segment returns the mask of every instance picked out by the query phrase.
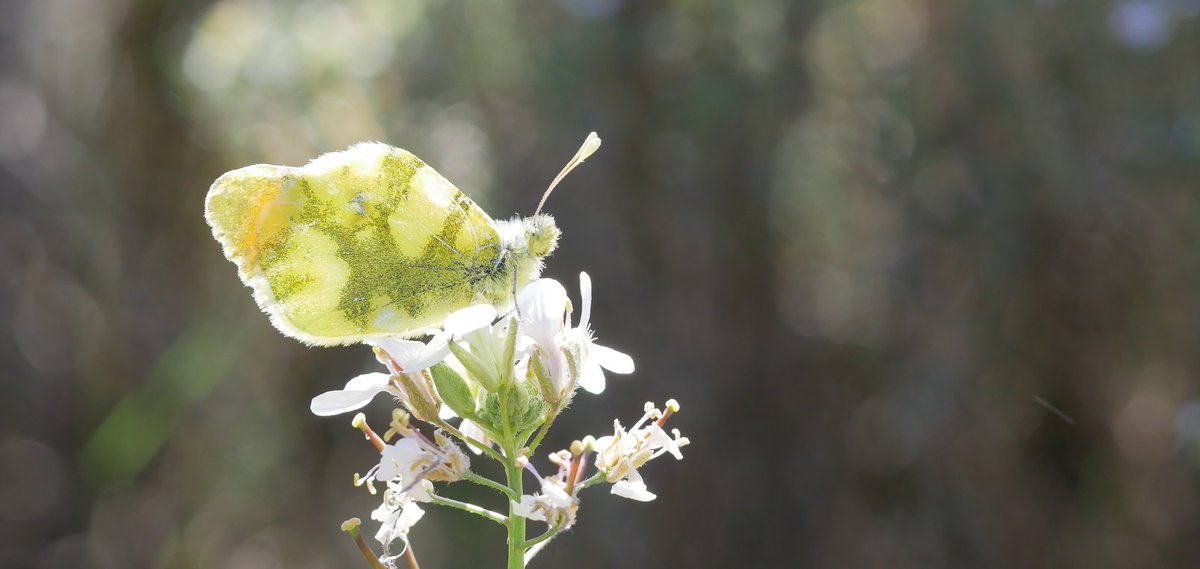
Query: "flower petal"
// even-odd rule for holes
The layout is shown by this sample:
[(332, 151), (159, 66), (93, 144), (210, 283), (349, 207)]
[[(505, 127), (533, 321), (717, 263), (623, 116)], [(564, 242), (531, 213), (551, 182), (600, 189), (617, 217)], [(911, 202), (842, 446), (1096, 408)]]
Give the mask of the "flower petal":
[(385, 446), (381, 453), (379, 468), (376, 472), (376, 479), (385, 482), (400, 478), (405, 485), (412, 481), (405, 479), (406, 475), (411, 475), (416, 469), (412, 466), (423, 457), (423, 451), (420, 445), (416, 440), (405, 437), (393, 444)]
[(648, 491), (647, 487), (641, 477), (636, 471), (632, 471), (626, 479), (614, 483), (611, 490), (611, 493), (619, 496), (638, 501), (647, 502), (654, 500), (656, 495)]
[(606, 384), (606, 379), (599, 363), (593, 358), (589, 358), (584, 364), (578, 379), (578, 386), (593, 394), (600, 394), (605, 390)]
[(585, 272), (581, 272), (580, 277), (581, 309), (581, 314), (579, 323), (577, 327), (586, 332), (588, 326), (590, 322), (590, 318), (592, 298), (592, 283), (589, 275)]
[(444, 359), (449, 352), (446, 334), (439, 334), (431, 339), (428, 344), (423, 342), (391, 338), (377, 338), (369, 339), (365, 343), (380, 348), (393, 359), (403, 372), (416, 372), (431, 367)]
[(443, 327), (447, 333), (453, 336), (460, 336), (469, 332), (488, 326), (496, 319), (497, 313), (493, 306), (485, 304), (477, 304), (451, 313), (444, 321)]
[(348, 381), (343, 390), (350, 391), (362, 391), (380, 388), (386, 388), (390, 383), (390, 375), (385, 373), (367, 373), (355, 377)]
[[(489, 439), (482, 429), (475, 423), (467, 419), (463, 419), (459, 426), (460, 431), (464, 436), (480, 442), (490, 447), (491, 443)], [(468, 444), (467, 447), (474, 455), (482, 455), (482, 450), (478, 449), (475, 445)]]
[(545, 500), (552, 508), (565, 511), (573, 505), (573, 498), (566, 493), (565, 489), (552, 482), (550, 478), (543, 479), (541, 486), (542, 495)]
[(347, 389), (326, 392), (311, 399), (310, 409), (313, 414), (320, 416), (328, 416), (340, 414), (358, 409), (366, 405), (379, 393), (387, 390), (390, 382), (390, 375), (378, 373), (358, 375), (347, 384)]
[[(364, 343), (380, 348), (385, 352), (394, 360), (403, 367), (409, 361), (418, 355), (426, 348), (426, 344), (422, 342), (388, 337), (367, 339)], [(408, 371), (406, 367), (404, 371)]]
[(604, 368), (615, 373), (622, 374), (627, 374), (632, 373), (635, 369), (634, 360), (629, 356), (616, 350), (596, 344), (592, 344), (589, 349), (589, 357)]
[(612, 435), (607, 435), (595, 439), (593, 446), (594, 451), (598, 454), (602, 454), (616, 441), (616, 437)]
[(525, 287), (520, 294), (518, 301), (524, 332), (548, 350), (553, 345), (558, 334), (562, 331), (564, 318), (569, 301), (565, 288), (554, 279), (542, 278), (534, 281)]
[(529, 519), (541, 521), (545, 521), (545, 517), (543, 511), (533, 509), (537, 502), (535, 497), (531, 495), (522, 495), (520, 502), (513, 504), (512, 509), (512, 514)]
[(648, 441), (653, 449), (663, 448), (678, 460), (682, 460), (683, 456), (678, 446), (672, 437), (665, 432), (657, 423), (650, 423), (646, 429), (649, 432)]
[(448, 336), (444, 334), (433, 337), (424, 350), (416, 357), (409, 361), (407, 371), (417, 371), (427, 369), (432, 367), (446, 358), (449, 353), (448, 340)]
[(376, 539), (385, 546), (397, 539), (403, 540), (407, 544), (407, 533), (423, 516), (424, 512), (418, 505), (410, 501), (405, 501), (402, 507), (394, 510), (383, 506), (372, 514), (372, 518), (382, 522), (381, 526), (376, 535)]

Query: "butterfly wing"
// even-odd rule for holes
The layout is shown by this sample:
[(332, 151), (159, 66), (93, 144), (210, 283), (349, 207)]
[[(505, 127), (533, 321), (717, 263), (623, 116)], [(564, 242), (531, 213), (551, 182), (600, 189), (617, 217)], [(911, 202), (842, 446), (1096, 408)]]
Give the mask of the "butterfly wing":
[(257, 303), (281, 332), (314, 345), (339, 345), (385, 335), (412, 336), (439, 324), (447, 313), (474, 302), (480, 285), (499, 266), (500, 248), (495, 224), (485, 212), (437, 172), (409, 152), (380, 143), (363, 143), (341, 152), (327, 154), (300, 168), (265, 165), (250, 166), (224, 174), (210, 187), (205, 214), (228, 258), (238, 266), (241, 279), (253, 289)]

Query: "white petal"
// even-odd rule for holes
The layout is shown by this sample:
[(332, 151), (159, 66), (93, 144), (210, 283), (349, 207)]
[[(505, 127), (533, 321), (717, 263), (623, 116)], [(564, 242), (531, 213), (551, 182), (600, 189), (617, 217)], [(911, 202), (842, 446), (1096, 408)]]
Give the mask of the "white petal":
[(552, 508), (565, 511), (572, 505), (572, 497), (566, 493), (565, 489), (550, 481), (551, 479), (547, 478), (542, 481), (541, 487), (543, 496)]
[(396, 525), (403, 528), (405, 533), (419, 521), (423, 517), (424, 511), (415, 503), (405, 503)]
[(569, 379), (569, 366), (564, 352), (561, 349), (553, 348), (547, 353), (542, 353), (545, 357), (544, 361), (555, 388), (560, 393), (564, 393), (568, 385)]
[[(376, 538), (381, 544), (386, 545), (397, 539), (404, 540), (407, 544), (407, 533), (421, 518), (424, 513), (420, 507), (411, 501), (406, 501), (399, 511), (389, 511), (387, 516), (382, 521), (380, 529), (376, 534)], [(373, 519), (379, 519), (373, 514)]]
[(519, 335), (515, 346), (514, 355), (514, 359), (520, 360), (531, 352), (538, 345), (533, 339), (525, 335)]
[(593, 394), (599, 394), (603, 392), (606, 386), (606, 379), (599, 363), (594, 358), (589, 358), (585, 363), (578, 379), (578, 385), (585, 390)]
[(427, 369), (432, 367), (443, 360), (449, 355), (448, 340), (447, 335), (438, 335), (431, 339), (429, 343), (423, 351), (415, 358), (408, 362), (407, 371), (417, 371)]
[(361, 391), (387, 387), (390, 383), (390, 375), (385, 373), (367, 373), (355, 377), (348, 381), (343, 390), (350, 391)]
[(414, 464), (423, 458), (424, 453), (420, 445), (416, 440), (409, 438), (403, 438), (394, 444), (388, 445), (382, 450), (379, 468), (376, 472), (376, 479), (385, 482), (398, 478), (405, 484), (411, 483), (410, 477), (415, 470)]
[(631, 374), (635, 369), (634, 360), (629, 356), (616, 350), (596, 344), (592, 344), (589, 349), (589, 358), (595, 361), (604, 368), (615, 373), (622, 374)]
[(585, 271), (580, 273), (581, 311), (581, 315), (578, 327), (586, 332), (588, 326), (590, 322), (590, 318), (592, 298), (592, 281)]
[(597, 454), (603, 453), (611, 446), (616, 439), (613, 435), (607, 435), (602, 437), (596, 438), (593, 444), (593, 448)]
[[(490, 446), (490, 442), (488, 438), (481, 428), (473, 422), (464, 418), (459, 427), (461, 433), (466, 437), (480, 442), (486, 445)], [(481, 455), (482, 451), (474, 445), (467, 444), (467, 448), (476, 455)]]
[(637, 501), (646, 502), (656, 499), (656, 495), (649, 492), (644, 482), (639, 474), (635, 470), (625, 479), (614, 483), (610, 493)]
[(523, 331), (546, 349), (554, 343), (563, 326), (563, 321), (569, 301), (565, 288), (554, 279), (538, 279), (525, 287), (519, 296), (518, 305), (520, 309)]
[(373, 511), (370, 516), (373, 521), (385, 522), (389, 520), (395, 512), (395, 511), (391, 509), (386, 501)]
[(424, 352), (427, 347), (423, 342), (386, 337), (384, 338), (374, 338), (366, 341), (367, 344), (378, 347), (388, 354), (405, 371), (419, 371), (417, 370), (409, 370), (408, 363), (417, 358)]
[(460, 336), (467, 333), (487, 326), (495, 320), (497, 313), (493, 306), (485, 304), (478, 304), (454, 312), (447, 316), (442, 326), (449, 335)]
[(652, 448), (663, 448), (678, 460), (683, 458), (682, 454), (673, 438), (669, 435), (656, 423), (652, 423), (646, 428), (650, 434), (648, 441)]
[(380, 348), (389, 355), (404, 372), (416, 372), (431, 367), (445, 358), (449, 352), (446, 335), (441, 334), (432, 338), (428, 344), (422, 342), (392, 338), (376, 338), (368, 340), (364, 343)]
[(311, 399), (310, 409), (313, 414), (320, 416), (331, 416), (355, 410), (367, 405), (377, 394), (388, 389), (389, 375), (380, 373), (373, 373), (356, 377), (347, 384), (348, 388), (352, 386), (357, 388), (326, 392)]
[(432, 502), (432, 498), (431, 493), (433, 489), (432, 483), (428, 480), (422, 479), (409, 490), (405, 495), (418, 502), (423, 502), (427, 503)]
[(545, 515), (539, 510), (533, 510), (536, 503), (536, 497), (529, 495), (522, 495), (520, 502), (512, 505), (512, 514), (534, 520), (545, 521)]

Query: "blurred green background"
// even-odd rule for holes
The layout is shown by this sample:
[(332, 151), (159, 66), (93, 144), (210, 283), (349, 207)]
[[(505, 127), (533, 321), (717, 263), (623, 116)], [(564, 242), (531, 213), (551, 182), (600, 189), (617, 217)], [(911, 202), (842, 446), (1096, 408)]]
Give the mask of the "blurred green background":
[[(410, 148), (498, 217), (531, 212), (542, 190), (591, 129), (605, 144), (548, 202), (565, 235), (546, 272), (577, 290), (576, 274), (587, 269), (597, 285), (593, 321), (603, 343), (633, 354), (640, 369), (598, 397), (581, 394), (549, 438), (552, 446), (638, 417), (643, 401), (678, 398), (684, 411), (672, 422), (694, 441), (684, 461), (657, 460), (643, 473), (659, 500), (643, 505), (591, 490), (574, 531), (549, 546), (533, 567), (1192, 568), (1200, 558), (1200, 0), (673, 0), (178, 0), (8, 0), (0, 21), (0, 567), (45, 569), (362, 567), (338, 524), (352, 515), (366, 518), (377, 501), (349, 481), (376, 459), (347, 422), (310, 416), (307, 400), (376, 365), (366, 347), (309, 349), (274, 332), (224, 258), (201, 217), (204, 192), (219, 173), (255, 162), (294, 164), (365, 139)], [(498, 566), (504, 552), (501, 531), (464, 513), (431, 508), (411, 536), (425, 568)], [(370, 410), (377, 425), (389, 414), (381, 399)], [(470, 487), (450, 495), (486, 499)]]

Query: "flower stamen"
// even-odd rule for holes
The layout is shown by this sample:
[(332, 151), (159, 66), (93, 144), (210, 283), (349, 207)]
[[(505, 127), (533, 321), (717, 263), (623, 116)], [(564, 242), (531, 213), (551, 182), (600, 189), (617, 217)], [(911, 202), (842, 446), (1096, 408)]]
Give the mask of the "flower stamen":
[(386, 445), (383, 439), (376, 434), (367, 423), (364, 414), (360, 412), (353, 417), (352, 426), (364, 433), (365, 438), (370, 441), (377, 451), (382, 453)]

